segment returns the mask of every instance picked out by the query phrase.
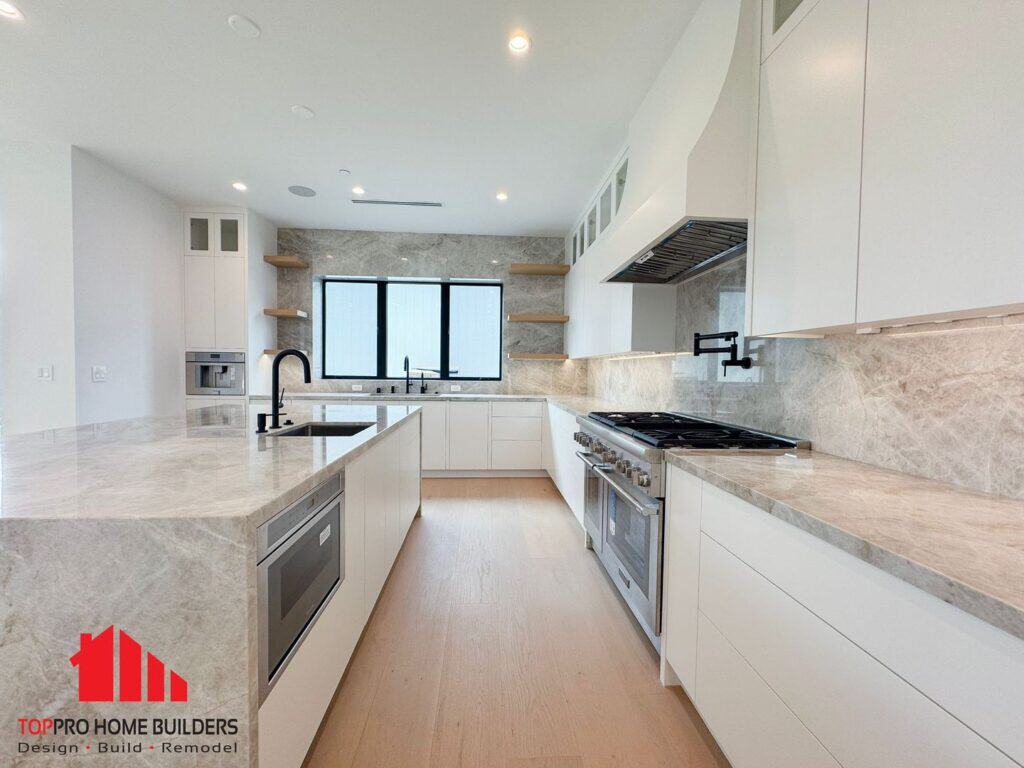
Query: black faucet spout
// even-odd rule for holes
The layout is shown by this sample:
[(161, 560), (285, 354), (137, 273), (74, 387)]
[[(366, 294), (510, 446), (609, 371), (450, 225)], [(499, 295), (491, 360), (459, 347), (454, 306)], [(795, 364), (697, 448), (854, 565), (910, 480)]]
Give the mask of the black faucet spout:
[(276, 429), (280, 427), (279, 421), (281, 404), (279, 397), (279, 370), (281, 362), (287, 357), (292, 356), (298, 357), (302, 364), (305, 383), (311, 383), (311, 369), (308, 357), (300, 350), (290, 348), (281, 350), (275, 357), (272, 364), (272, 405), (270, 429)]

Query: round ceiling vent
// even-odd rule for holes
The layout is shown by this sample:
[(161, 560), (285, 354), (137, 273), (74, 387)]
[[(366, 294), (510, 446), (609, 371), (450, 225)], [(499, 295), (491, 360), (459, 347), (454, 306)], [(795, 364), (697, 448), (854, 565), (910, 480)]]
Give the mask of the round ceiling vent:
[(288, 186), (288, 191), (297, 196), (307, 198), (316, 196), (316, 191), (308, 187), (299, 185)]

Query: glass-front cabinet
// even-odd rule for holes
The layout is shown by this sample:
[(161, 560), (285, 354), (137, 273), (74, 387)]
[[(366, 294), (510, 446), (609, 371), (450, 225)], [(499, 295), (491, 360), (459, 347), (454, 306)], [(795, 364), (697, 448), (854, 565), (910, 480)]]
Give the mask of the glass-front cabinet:
[(570, 236), (566, 238), (565, 249), (569, 257), (568, 261), (573, 264), (580, 260), (587, 249), (599, 240), (619, 212), (625, 191), (628, 171), (628, 157), (625, 150), (620, 156), (613, 169), (604, 179), (597, 194), (591, 200), (584, 215), (580, 219)]
[(766, 60), (800, 21), (814, 6), (818, 4), (819, 0), (762, 0), (762, 44), (761, 61)]
[(186, 254), (194, 256), (205, 255), (213, 255), (213, 215), (191, 214), (186, 217), (185, 237), (186, 245)]

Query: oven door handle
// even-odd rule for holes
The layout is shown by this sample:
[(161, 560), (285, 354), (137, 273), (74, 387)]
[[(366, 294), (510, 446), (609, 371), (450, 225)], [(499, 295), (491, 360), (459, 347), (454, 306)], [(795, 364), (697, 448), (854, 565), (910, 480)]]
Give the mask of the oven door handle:
[(576, 455), (582, 460), (587, 467), (596, 471), (598, 467), (605, 467), (610, 465), (603, 462), (596, 461), (589, 457), (596, 455), (580, 451), (576, 451)]
[(606, 471), (604, 467), (600, 466), (593, 467), (595, 472), (637, 510), (640, 514), (646, 517), (652, 517), (657, 516), (660, 512), (661, 508), (661, 504), (653, 501), (645, 503), (634, 496), (632, 491), (628, 488), (617, 478)]

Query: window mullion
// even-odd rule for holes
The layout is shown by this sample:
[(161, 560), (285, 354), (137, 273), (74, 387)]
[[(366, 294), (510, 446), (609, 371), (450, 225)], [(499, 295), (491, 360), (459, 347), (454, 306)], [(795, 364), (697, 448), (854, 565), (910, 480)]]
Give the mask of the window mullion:
[(440, 323), (440, 367), (441, 369), (440, 378), (445, 380), (450, 378), (449, 339), (450, 317), (450, 283), (441, 283), (441, 299), (440, 310), (441, 314)]
[(377, 331), (377, 374), (376, 378), (381, 379), (387, 378), (386, 364), (387, 356), (387, 283), (380, 280), (377, 284), (377, 310), (378, 314)]

